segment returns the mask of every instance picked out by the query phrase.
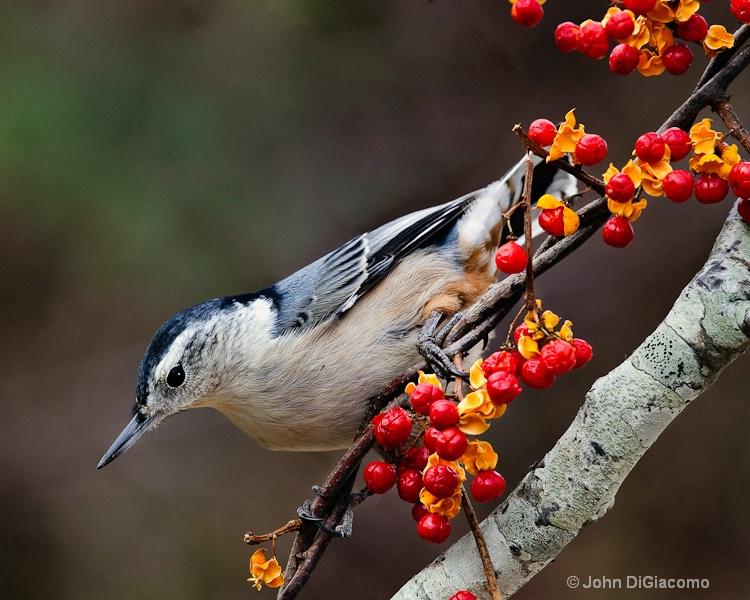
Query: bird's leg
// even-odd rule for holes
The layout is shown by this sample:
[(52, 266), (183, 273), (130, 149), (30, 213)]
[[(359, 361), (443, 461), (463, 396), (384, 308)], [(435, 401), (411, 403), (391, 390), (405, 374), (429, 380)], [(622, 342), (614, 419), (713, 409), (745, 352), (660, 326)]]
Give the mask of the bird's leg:
[(321, 521), (317, 521), (316, 523), (320, 530), (332, 537), (345, 538), (351, 537), (353, 528), (354, 509), (368, 497), (373, 494), (369, 489), (365, 488), (349, 495), (347, 506), (343, 515), (340, 521), (333, 529), (327, 526)]
[(427, 320), (418, 338), (418, 351), (439, 374), (445, 376), (450, 375), (464, 379), (468, 379), (468, 374), (459, 369), (445, 353), (441, 347), (446, 338), (458, 321), (463, 317), (462, 313), (455, 313), (438, 332), (437, 325), (444, 316), (440, 311), (434, 311)]

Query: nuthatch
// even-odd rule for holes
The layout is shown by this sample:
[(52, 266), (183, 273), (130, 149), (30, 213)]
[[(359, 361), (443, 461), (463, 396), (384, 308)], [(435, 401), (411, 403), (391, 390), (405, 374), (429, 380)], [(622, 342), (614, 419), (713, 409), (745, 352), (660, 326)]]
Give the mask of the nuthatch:
[[(99, 462), (99, 469), (123, 453), (145, 432), (175, 412), (198, 407), (212, 407), (227, 416), (238, 427), (265, 448), (306, 451), (348, 448), (367, 410), (368, 400), (419, 359), (417, 341), (427, 317), (437, 310), (447, 318), (471, 306), (497, 277), (493, 254), (507, 234), (503, 214), (521, 199), (526, 163), (523, 159), (499, 181), (451, 202), (409, 214), (358, 237), (279, 282), (259, 292), (213, 299), (178, 313), (161, 327), (146, 350), (137, 375), (136, 400), (132, 419)], [(536, 159), (532, 192), (534, 200), (545, 192), (567, 196), (577, 193), (573, 178)]]

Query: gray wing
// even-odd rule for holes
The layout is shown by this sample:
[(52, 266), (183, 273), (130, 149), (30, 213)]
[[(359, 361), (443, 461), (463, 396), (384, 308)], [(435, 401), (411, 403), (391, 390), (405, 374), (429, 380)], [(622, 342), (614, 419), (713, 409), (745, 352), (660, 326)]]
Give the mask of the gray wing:
[(279, 314), (279, 326), (282, 331), (311, 325), (332, 316), (341, 316), (354, 305), (356, 301), (376, 285), (398, 264), (399, 260), (418, 249), (439, 241), (463, 214), (476, 196), (476, 191), (451, 202), (407, 215), (351, 240), (339, 248), (283, 280), (264, 292), (275, 301)]

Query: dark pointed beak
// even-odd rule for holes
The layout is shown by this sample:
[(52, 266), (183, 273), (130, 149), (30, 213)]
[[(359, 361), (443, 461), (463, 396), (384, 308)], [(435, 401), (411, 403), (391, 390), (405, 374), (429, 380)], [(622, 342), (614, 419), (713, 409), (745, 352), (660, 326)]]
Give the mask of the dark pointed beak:
[(110, 463), (134, 444), (150, 427), (156, 418), (152, 417), (144, 417), (141, 413), (137, 412), (125, 428), (120, 434), (99, 462), (96, 468), (99, 469)]

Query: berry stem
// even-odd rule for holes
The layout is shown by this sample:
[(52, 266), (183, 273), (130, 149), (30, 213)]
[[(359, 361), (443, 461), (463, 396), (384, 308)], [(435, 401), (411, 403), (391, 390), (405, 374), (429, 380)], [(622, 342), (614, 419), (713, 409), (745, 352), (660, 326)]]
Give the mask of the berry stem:
[(750, 131), (747, 130), (729, 101), (728, 97), (724, 96), (717, 102), (713, 105), (714, 111), (718, 114), (729, 130), (729, 134), (733, 136), (743, 147), (748, 152), (750, 152)]
[[(532, 234), (532, 216), (531, 195), (534, 167), (529, 150), (527, 150), (526, 159), (526, 173), (524, 181), (523, 198), (522, 202), (525, 212), (524, 224), (525, 250), (528, 257), (533, 257)], [(526, 268), (526, 283), (525, 302), (528, 309), (535, 306), (534, 289), (534, 275), (533, 260), (528, 260)]]
[(481, 530), (480, 524), (467, 493), (466, 489), (462, 485), (461, 502), (462, 506), (472, 533), (474, 537), (486, 577), (488, 586), (488, 591), (492, 600), (502, 600), (502, 595), (497, 584), (497, 578), (483, 534)]

